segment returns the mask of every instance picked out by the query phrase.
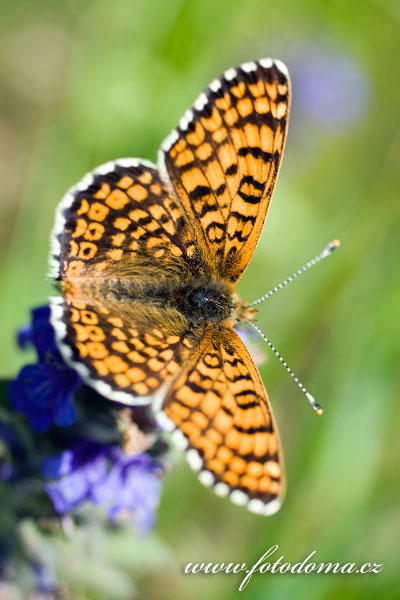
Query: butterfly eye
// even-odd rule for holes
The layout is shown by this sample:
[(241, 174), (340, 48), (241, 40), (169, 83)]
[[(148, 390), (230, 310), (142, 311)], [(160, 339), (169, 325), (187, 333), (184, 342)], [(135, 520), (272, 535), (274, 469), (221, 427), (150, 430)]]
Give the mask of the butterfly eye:
[(231, 310), (231, 301), (227, 292), (210, 286), (209, 288), (205, 287), (198, 287), (188, 293), (186, 297), (185, 301), (190, 317), (195, 320), (204, 320), (210, 322), (220, 321), (228, 317)]
[(194, 308), (199, 309), (203, 309), (210, 301), (210, 300), (205, 290), (201, 289), (197, 289), (199, 290), (195, 290), (189, 294), (189, 296), (188, 300), (190, 305)]

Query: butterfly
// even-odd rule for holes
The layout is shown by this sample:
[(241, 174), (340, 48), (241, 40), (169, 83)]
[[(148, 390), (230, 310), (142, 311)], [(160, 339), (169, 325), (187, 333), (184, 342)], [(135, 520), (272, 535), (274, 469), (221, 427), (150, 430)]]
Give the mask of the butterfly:
[(67, 192), (57, 209), (52, 237), (50, 263), (51, 275), (58, 283), (62, 296), (51, 299), (52, 320), (59, 348), (66, 362), (78, 371), (84, 381), (109, 399), (131, 405), (150, 404), (159, 425), (170, 433), (205, 486), (258, 514), (271, 515), (281, 506), (285, 486), (283, 461), (279, 435), (265, 388), (252, 358), (235, 329), (237, 323), (254, 319), (254, 312), (234, 291), (255, 249), (265, 221), (285, 145), (291, 97), (289, 75), (282, 61), (266, 58), (231, 68), (211, 82), (160, 147), (157, 165), (142, 159), (124, 158), (100, 165)]

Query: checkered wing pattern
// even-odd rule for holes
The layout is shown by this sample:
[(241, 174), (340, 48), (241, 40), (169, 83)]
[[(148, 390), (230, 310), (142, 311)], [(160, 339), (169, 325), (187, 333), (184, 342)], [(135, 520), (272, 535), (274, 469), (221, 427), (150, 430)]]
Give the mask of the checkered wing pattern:
[(59, 283), (64, 299), (54, 298), (52, 304), (52, 318), (60, 349), (66, 360), (78, 370), (84, 379), (106, 397), (132, 404), (148, 402), (181, 367), (189, 351), (190, 344), (187, 336), (188, 322), (182, 315), (162, 301), (162, 296), (142, 302), (138, 298), (151, 296), (156, 281), (161, 291), (172, 280), (181, 281), (201, 271), (200, 249), (195, 243), (191, 227), (180, 204), (169, 193), (162, 182), (157, 169), (152, 163), (135, 159), (121, 159), (101, 166), (87, 175), (66, 194), (58, 209), (52, 238), (51, 261), (52, 275)]
[(169, 271), (173, 270), (181, 276), (195, 260), (199, 249), (195, 244), (191, 227), (179, 203), (169, 193), (162, 182), (156, 166), (149, 162), (136, 159), (120, 159), (103, 165), (86, 175), (76, 186), (71, 188), (59, 205), (52, 237), (51, 261), (51, 276), (55, 279), (70, 279), (117, 275), (121, 278), (127, 275), (146, 279), (145, 265), (151, 265), (164, 274), (166, 264)]
[(163, 143), (159, 159), (160, 169), (166, 172), (191, 222), (195, 228), (197, 237), (206, 250), (218, 274), (233, 281), (238, 280), (249, 262), (262, 230), (278, 172), (286, 138), (290, 100), (290, 84), (286, 69), (280, 61), (264, 60), (246, 63), (235, 69), (230, 69), (219, 79), (214, 80), (185, 114), (179, 125)]
[(71, 295), (67, 294), (65, 299), (53, 297), (51, 305), (51, 317), (59, 347), (67, 363), (74, 367), (86, 382), (107, 398), (133, 405), (150, 403), (157, 397), (162, 398), (171, 379), (179, 373), (183, 365), (190, 355), (196, 342), (195, 335), (187, 331), (187, 322), (168, 307), (161, 308), (150, 303), (144, 306), (142, 302), (133, 301), (128, 304), (121, 303), (78, 299), (76, 294)]
[(279, 509), (284, 492), (283, 462), (279, 437), (267, 395), (257, 370), (248, 352), (237, 334), (233, 330), (225, 329), (219, 332), (208, 331), (193, 357), (178, 376), (165, 399), (160, 417), (163, 424), (171, 430), (176, 443), (186, 449), (189, 463), (198, 474), (200, 481), (207, 486), (212, 486), (218, 495), (228, 495), (235, 503), (245, 505), (251, 510), (260, 514), (272, 514)]

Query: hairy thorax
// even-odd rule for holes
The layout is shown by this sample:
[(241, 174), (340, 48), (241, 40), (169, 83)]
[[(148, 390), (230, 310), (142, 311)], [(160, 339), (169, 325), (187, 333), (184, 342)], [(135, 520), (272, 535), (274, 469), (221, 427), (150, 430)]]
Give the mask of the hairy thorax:
[(233, 326), (235, 322), (253, 318), (255, 311), (242, 302), (231, 283), (223, 280), (215, 281), (201, 277), (181, 281), (173, 280), (154, 281), (151, 285), (144, 285), (134, 279), (126, 278), (83, 278), (79, 280), (65, 282), (64, 295), (78, 297), (85, 301), (89, 300), (114, 305), (119, 305), (122, 311), (132, 304), (140, 303), (143, 310), (156, 308), (163, 309), (172, 309), (182, 315), (190, 327), (197, 328), (203, 328), (209, 325), (224, 324)]

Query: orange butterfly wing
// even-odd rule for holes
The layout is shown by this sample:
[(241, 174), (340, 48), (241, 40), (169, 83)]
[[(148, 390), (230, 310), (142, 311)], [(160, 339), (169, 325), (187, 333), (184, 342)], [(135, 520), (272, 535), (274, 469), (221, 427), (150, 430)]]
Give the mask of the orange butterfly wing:
[(68, 191), (57, 208), (55, 225), (52, 234), (50, 259), (51, 275), (54, 279), (71, 280), (98, 278), (135, 278), (142, 281), (146, 280), (146, 267), (152, 266), (152, 278), (155, 270), (161, 276), (172, 275), (179, 278), (197, 272), (200, 252), (190, 224), (178, 200), (171, 196), (160, 176), (157, 167), (148, 161), (126, 158), (107, 163), (96, 168)]
[(239, 279), (251, 258), (263, 227), (278, 172), (286, 138), (290, 105), (290, 83), (286, 69), (280, 61), (265, 59), (256, 62), (246, 63), (239, 67), (230, 69), (219, 79), (214, 80), (200, 96), (181, 120), (178, 128), (172, 132), (162, 145), (159, 157), (160, 172), (165, 172), (196, 231), (197, 240), (202, 244), (216, 270), (216, 275), (235, 281)]
[(51, 299), (51, 321), (55, 331), (58, 346), (66, 362), (78, 371), (83, 380), (108, 399), (134, 405), (150, 403), (157, 395), (164, 397), (166, 388), (173, 377), (177, 375), (199, 341), (194, 332), (190, 332), (185, 318), (179, 318), (169, 307), (160, 307), (149, 302), (132, 301), (129, 304), (91, 299), (83, 299), (75, 294), (71, 296), (67, 294), (65, 299), (57, 297)]
[(52, 320), (60, 350), (67, 362), (79, 371), (83, 379), (106, 397), (130, 404), (148, 403), (181, 368), (195, 342), (195, 336), (189, 330), (187, 319), (176, 310), (163, 304), (163, 295), (151, 298), (156, 280), (160, 289), (171, 281), (183, 281), (207, 270), (190, 225), (180, 204), (170, 195), (161, 179), (156, 166), (149, 162), (135, 159), (121, 159), (100, 166), (69, 190), (58, 208), (52, 237), (51, 258), (51, 275), (58, 280), (64, 298), (53, 298), (51, 302)]
[(207, 486), (211, 486), (218, 495), (227, 495), (237, 504), (247, 505), (248, 509), (261, 514), (272, 514), (279, 509), (284, 493), (284, 482), (283, 461), (279, 437), (267, 395), (257, 370), (248, 352), (238, 335), (232, 329), (222, 328), (218, 330), (208, 330), (197, 350), (174, 382), (161, 407), (163, 411), (157, 415), (161, 425), (172, 432), (173, 438), (181, 448), (186, 449), (189, 463), (198, 474), (200, 481)]

